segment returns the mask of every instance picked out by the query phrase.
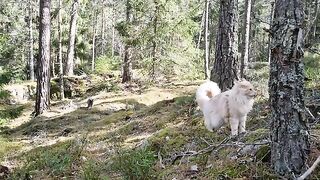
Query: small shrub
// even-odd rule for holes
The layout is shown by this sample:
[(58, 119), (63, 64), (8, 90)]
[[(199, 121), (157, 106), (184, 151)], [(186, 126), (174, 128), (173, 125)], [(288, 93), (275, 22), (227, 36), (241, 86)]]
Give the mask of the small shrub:
[(18, 117), (21, 116), (23, 111), (25, 107), (23, 106), (15, 106), (13, 107), (7, 107), (6, 109), (2, 110), (0, 110), (0, 125), (1, 125), (7, 121), (9, 119), (13, 119)]
[(133, 150), (126, 150), (119, 152), (118, 156), (116, 156), (112, 165), (113, 170), (120, 173), (127, 179), (133, 180), (135, 179), (139, 179), (143, 180), (146, 179), (150, 179), (154, 173), (152, 172), (152, 168), (156, 160), (153, 152), (146, 148), (145, 149)]
[(100, 164), (97, 162), (93, 160), (90, 160), (86, 162), (83, 167), (82, 178), (80, 179), (89, 180), (99, 180), (101, 179), (100, 174), (102, 169)]
[(121, 61), (119, 57), (118, 57), (101, 56), (96, 59), (95, 70), (96, 73), (106, 73), (115, 70), (119, 70), (121, 66)]

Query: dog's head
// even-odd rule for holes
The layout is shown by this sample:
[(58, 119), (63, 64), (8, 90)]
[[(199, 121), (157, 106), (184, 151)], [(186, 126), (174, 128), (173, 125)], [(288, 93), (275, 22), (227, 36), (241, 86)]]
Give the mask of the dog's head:
[(242, 79), (238, 81), (235, 81), (235, 84), (232, 89), (236, 90), (237, 92), (238, 93), (249, 98), (254, 98), (256, 95), (257, 94), (252, 84), (248, 81), (244, 79)]

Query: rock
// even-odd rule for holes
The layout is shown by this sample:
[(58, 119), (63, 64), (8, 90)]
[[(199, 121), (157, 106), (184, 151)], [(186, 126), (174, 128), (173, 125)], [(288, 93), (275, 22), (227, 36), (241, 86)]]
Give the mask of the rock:
[(9, 168), (5, 166), (1, 165), (0, 166), (0, 179), (4, 179), (8, 178), (8, 176), (10, 172)]
[(194, 172), (198, 172), (199, 170), (198, 171), (198, 166), (197, 165), (193, 165), (190, 167), (190, 171)]

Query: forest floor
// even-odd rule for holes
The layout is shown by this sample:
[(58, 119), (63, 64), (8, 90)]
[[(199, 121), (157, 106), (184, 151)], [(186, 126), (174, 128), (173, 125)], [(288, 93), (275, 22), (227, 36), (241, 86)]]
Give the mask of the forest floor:
[[(24, 105), (22, 115), (3, 124), (1, 128), (0, 153), (1, 167), (8, 167), (10, 171), (9, 179), (118, 179), (237, 179), (278, 179), (270, 167), (269, 124), (268, 120), (269, 110), (267, 100), (267, 85), (268, 69), (264, 66), (251, 73), (251, 79), (258, 91), (258, 96), (255, 101), (254, 109), (248, 116), (247, 127), (248, 133), (235, 139), (229, 139), (230, 129), (226, 127), (214, 132), (207, 131), (203, 124), (203, 117), (195, 102), (194, 94), (197, 87), (202, 81), (164, 82), (160, 85), (148, 86), (141, 86), (137, 83), (121, 85), (108, 83), (104, 89), (99, 88), (78, 98), (61, 102), (53, 102), (50, 110), (39, 117), (33, 118), (29, 115), (33, 112), (33, 101)], [(311, 137), (312, 151), (307, 163), (312, 164), (320, 153), (320, 138), (319, 111), (318, 106), (310, 110), (316, 117), (312, 126)], [(310, 104), (316, 99), (312, 96), (320, 97), (319, 92), (314, 90), (307, 91)], [(88, 97), (94, 98), (94, 106), (90, 109), (86, 109)], [(313, 174), (313, 178), (320, 178), (320, 169)], [(93, 86), (101, 86), (101, 81)]]

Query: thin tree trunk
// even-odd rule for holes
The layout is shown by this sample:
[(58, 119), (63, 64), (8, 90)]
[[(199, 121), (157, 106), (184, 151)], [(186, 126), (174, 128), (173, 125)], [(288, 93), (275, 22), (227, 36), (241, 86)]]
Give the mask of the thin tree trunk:
[(241, 78), (244, 78), (247, 70), (249, 59), (249, 46), (250, 30), (250, 26), (251, 8), (251, 0), (246, 0), (245, 3), (246, 10), (245, 13), (244, 27), (244, 31), (243, 36), (244, 34), (243, 43), (242, 48), (243, 46), (243, 48), (241, 60), (240, 75)]
[(74, 72), (74, 63), (75, 45), (75, 41), (77, 26), (77, 21), (78, 13), (77, 13), (79, 5), (79, 0), (74, 0), (72, 7), (70, 23), (69, 36), (69, 41), (67, 53), (67, 59), (65, 73), (68, 76), (72, 76)]
[[(268, 62), (270, 65), (271, 59), (271, 36), (269, 33), (268, 46)], [(270, 19), (270, 27), (271, 29), (271, 25), (273, 24), (274, 8), (274, 2), (271, 2), (271, 6)]]
[[(201, 34), (202, 35), (203, 28), (205, 19), (205, 15), (206, 11), (204, 10), (202, 15), (200, 27), (198, 41), (197, 42), (197, 46), (195, 47), (200, 48), (201, 36), (202, 38)], [(206, 7), (205, 8), (206, 10)]]
[(237, 55), (238, 51), (238, 37), (237, 33), (238, 29), (238, 10), (237, 6), (238, 2), (237, 0), (220, 0), (220, 12), (216, 42), (215, 59), (214, 66), (211, 72), (211, 80), (216, 82), (223, 91), (227, 90), (233, 86), (233, 81), (238, 78), (239, 64)]
[(33, 38), (33, 29), (32, 25), (33, 23), (32, 21), (33, 17), (32, 13), (33, 14), (32, 4), (32, 0), (29, 0), (29, 77), (31, 81), (33, 81), (35, 80), (34, 65), (34, 60), (33, 43), (34, 39)]
[(97, 16), (96, 18), (97, 14), (95, 9), (94, 12), (93, 18), (94, 18), (92, 26), (93, 30), (92, 45), (92, 55), (91, 66), (91, 70), (94, 71), (95, 69), (95, 44), (96, 36), (96, 32)]
[(37, 90), (36, 97), (35, 112), (35, 116), (37, 116), (41, 114), (46, 110), (49, 108), (50, 104), (50, 8), (51, 0), (40, 0), (40, 15), (39, 38), (39, 55), (37, 73)]
[(104, 53), (105, 49), (105, 14), (104, 7), (102, 8), (101, 27), (101, 36), (102, 40), (101, 51), (101, 55), (104, 55), (105, 51)]
[[(129, 82), (132, 80), (132, 69), (131, 52), (131, 48), (129, 44), (127, 43), (125, 44), (124, 53), (124, 57), (123, 70), (122, 83)], [(131, 4), (130, 0), (127, 0), (126, 5), (126, 21), (128, 24), (131, 23), (131, 17), (130, 19), (131, 13)]]
[(205, 25), (204, 23), (205, 31), (204, 35), (205, 43), (205, 58), (204, 65), (205, 79), (209, 79), (210, 78), (209, 65), (209, 47), (208, 32), (209, 20), (208, 16), (209, 12), (209, 7), (210, 1), (208, 0), (206, 0), (205, 5)]
[(303, 0), (290, 1), (284, 0), (276, 0), (275, 7), (274, 22), (272, 26), (273, 33), (271, 55), (270, 74), (269, 87), (271, 114), (271, 164), (277, 173), (291, 179), (293, 174), (298, 175), (306, 169), (306, 160), (310, 149), (309, 132), (307, 125), (307, 120), (305, 114), (304, 89), (304, 75), (303, 56), (304, 22)]
[(60, 94), (60, 98), (62, 101), (65, 97), (64, 96), (64, 87), (63, 70), (62, 53), (62, 29), (61, 25), (62, 21), (62, 15), (61, 10), (62, 4), (62, 0), (59, 0), (59, 4), (58, 17), (58, 54), (59, 72), (59, 82)]
[(157, 34), (158, 18), (159, 9), (157, 0), (154, 1), (155, 8), (154, 12), (153, 27), (153, 34), (154, 38), (153, 36), (152, 47), (152, 69), (151, 76), (154, 81), (155, 78), (155, 71), (157, 70), (155, 70), (157, 58), (156, 56), (157, 52), (157, 40), (156, 42)]
[(112, 7), (112, 48), (111, 52), (113, 58), (114, 57), (115, 45), (115, 14), (114, 3), (116, 2), (113, 2)]

